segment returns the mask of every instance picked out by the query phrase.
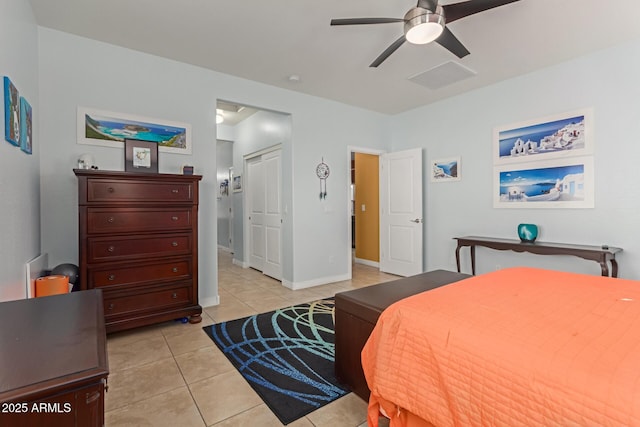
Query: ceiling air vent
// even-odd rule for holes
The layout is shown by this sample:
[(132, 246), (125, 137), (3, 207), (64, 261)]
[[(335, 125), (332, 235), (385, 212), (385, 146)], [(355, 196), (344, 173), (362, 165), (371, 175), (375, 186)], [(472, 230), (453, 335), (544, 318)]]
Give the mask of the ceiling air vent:
[(426, 87), (432, 90), (436, 90), (471, 77), (476, 76), (476, 72), (454, 61), (449, 61), (409, 78), (410, 81)]

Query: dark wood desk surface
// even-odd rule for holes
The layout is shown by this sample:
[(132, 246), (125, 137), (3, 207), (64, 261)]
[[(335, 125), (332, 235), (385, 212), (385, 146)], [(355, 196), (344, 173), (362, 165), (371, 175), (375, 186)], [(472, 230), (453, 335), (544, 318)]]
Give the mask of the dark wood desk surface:
[(108, 365), (106, 351), (106, 338), (101, 289), (45, 297), (0, 303), (0, 402), (37, 399), (71, 383), (87, 383), (108, 376)]
[(611, 277), (617, 277), (618, 266), (615, 258), (615, 254), (622, 251), (622, 248), (608, 246), (582, 245), (552, 242), (523, 242), (519, 240), (476, 236), (467, 236), (463, 237), (454, 237), (457, 241), (456, 256), (456, 260), (458, 272), (460, 272), (460, 259), (459, 252), (461, 247), (469, 246), (471, 252), (472, 272), (475, 276), (475, 246), (485, 247), (497, 250), (511, 250), (517, 252), (527, 252), (540, 255), (570, 255), (597, 262), (601, 265), (602, 276), (609, 276), (609, 272), (608, 263), (611, 262)]

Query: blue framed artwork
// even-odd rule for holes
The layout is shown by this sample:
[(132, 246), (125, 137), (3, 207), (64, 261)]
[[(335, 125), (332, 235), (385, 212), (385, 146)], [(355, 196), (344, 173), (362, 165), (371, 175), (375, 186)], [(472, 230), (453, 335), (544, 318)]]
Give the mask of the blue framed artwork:
[(19, 92), (8, 77), (4, 75), (4, 95), (5, 117), (5, 139), (12, 144), (16, 146), (20, 146), (20, 113)]
[(28, 102), (24, 97), (20, 97), (20, 147), (22, 151), (28, 154), (32, 154), (32, 134), (33, 136), (32, 125), (33, 122), (32, 117), (32, 108)]
[(459, 181), (461, 178), (460, 157), (454, 157), (452, 158), (434, 160), (433, 162), (431, 178), (431, 182), (436, 182)]
[(78, 106), (77, 119), (77, 143), (113, 147), (123, 147), (125, 139), (156, 142), (160, 152), (164, 152), (188, 155), (192, 153), (191, 142), (191, 128), (189, 124), (165, 120), (90, 109)]
[(593, 114), (592, 109), (583, 109), (494, 128), (493, 146), (494, 156), (494, 164), (526, 162), (558, 158), (593, 154)]
[(578, 158), (557, 159), (544, 162), (534, 162), (519, 164), (512, 164), (494, 168), (494, 208), (594, 208), (594, 188), (593, 159), (592, 155)]

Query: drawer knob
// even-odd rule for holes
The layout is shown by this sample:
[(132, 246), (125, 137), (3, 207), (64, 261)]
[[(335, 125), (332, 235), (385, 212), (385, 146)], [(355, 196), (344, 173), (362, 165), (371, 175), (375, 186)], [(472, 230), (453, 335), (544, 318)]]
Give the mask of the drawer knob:
[(173, 267), (172, 271), (175, 273), (179, 272), (178, 271), (178, 268), (177, 267)]
[(113, 187), (109, 187), (108, 190), (109, 193), (113, 193), (115, 191)]
[(114, 253), (115, 247), (113, 246), (109, 246), (108, 248), (108, 252), (112, 253), (113, 251)]
[(114, 308), (114, 304), (112, 303), (110, 303), (108, 307), (108, 310), (113, 310)]
[(173, 299), (177, 299), (177, 293), (174, 292), (172, 295), (172, 297)]
[(108, 276), (108, 280), (110, 281), (114, 281), (115, 279), (115, 275), (112, 274)]
[(171, 243), (173, 244), (172, 245), (173, 247), (177, 247), (178, 245), (179, 244), (175, 241)]
[(172, 193), (176, 194), (180, 192), (179, 191), (178, 189), (172, 189)]
[(170, 218), (174, 221), (177, 221), (179, 219), (178, 216), (172, 216), (172, 218)]
[(99, 398), (101, 397), (101, 393), (99, 391), (95, 391), (91, 393), (86, 393), (86, 398), (85, 396), (86, 404), (89, 404), (95, 401)]
[(109, 217), (107, 220), (107, 222), (112, 223), (114, 223), (115, 219), (114, 217)]

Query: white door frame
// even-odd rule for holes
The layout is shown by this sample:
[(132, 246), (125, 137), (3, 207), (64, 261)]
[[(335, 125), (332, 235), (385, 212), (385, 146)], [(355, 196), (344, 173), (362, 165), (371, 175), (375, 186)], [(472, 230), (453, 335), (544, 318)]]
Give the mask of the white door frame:
[[(351, 156), (353, 152), (358, 153), (375, 155), (379, 156), (386, 153), (386, 150), (372, 149), (372, 148), (353, 146), (347, 146), (347, 160), (348, 170), (351, 171)], [(351, 181), (349, 172), (349, 179), (347, 183), (347, 204), (346, 215), (348, 227), (347, 231), (347, 235), (350, 242), (352, 233), (351, 204), (350, 189)], [(352, 248), (349, 242), (347, 245), (347, 264), (348, 268), (347, 275), (350, 281), (352, 277)]]
[[(242, 192), (243, 214), (242, 224), (243, 230), (243, 267), (248, 268), (249, 266), (249, 249), (250, 239), (249, 232), (250, 234), (249, 226), (250, 226), (246, 209), (248, 205), (248, 200), (246, 188), (247, 188), (249, 181), (245, 175), (242, 179), (243, 190)], [(246, 174), (247, 170), (247, 163), (252, 159), (277, 150), (282, 150), (283, 144), (281, 143), (247, 154), (243, 156), (243, 174)], [(281, 236), (281, 242), (282, 240), (282, 229), (280, 230)], [(282, 252), (282, 245), (280, 249)]]

